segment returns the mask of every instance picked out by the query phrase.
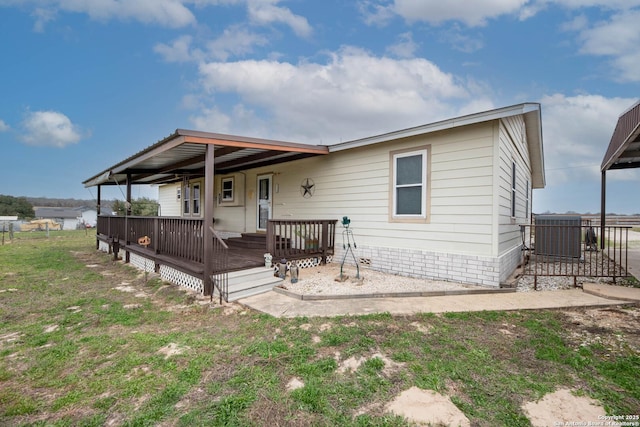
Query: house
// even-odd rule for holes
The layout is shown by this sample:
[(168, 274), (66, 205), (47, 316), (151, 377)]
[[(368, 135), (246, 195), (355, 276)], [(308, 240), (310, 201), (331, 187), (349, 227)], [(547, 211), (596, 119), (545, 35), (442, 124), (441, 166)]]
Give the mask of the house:
[[(344, 253), (338, 221), (347, 216), (357, 240), (357, 261), (373, 269), (403, 275), (498, 287), (514, 272), (522, 257), (521, 225), (530, 223), (533, 189), (543, 188), (545, 183), (540, 104), (525, 103), (324, 147), (177, 129), (174, 134), (85, 181), (85, 186), (103, 186), (126, 182), (129, 198), (131, 184), (158, 184), (162, 216), (168, 216), (161, 224), (146, 224), (146, 230), (160, 240), (150, 253), (136, 246), (134, 236), (122, 241), (125, 230), (121, 225), (98, 222), (98, 239), (104, 249), (123, 248), (154, 260), (156, 271), (166, 264), (183, 273), (189, 271), (201, 278), (204, 294), (214, 293), (218, 241), (229, 247), (244, 242), (247, 252), (253, 239), (261, 252), (268, 250), (276, 257), (341, 261)], [(180, 238), (202, 255), (169, 253), (168, 237)], [(193, 240), (192, 228), (204, 238)], [(120, 229), (116, 243), (112, 229)], [(167, 221), (181, 219), (181, 226)]]
[(61, 229), (68, 230), (73, 230), (87, 226), (95, 226), (97, 221), (97, 211), (94, 209), (90, 209), (83, 207), (72, 208), (64, 207), (34, 207), (35, 217), (38, 219), (49, 219), (61, 224)]

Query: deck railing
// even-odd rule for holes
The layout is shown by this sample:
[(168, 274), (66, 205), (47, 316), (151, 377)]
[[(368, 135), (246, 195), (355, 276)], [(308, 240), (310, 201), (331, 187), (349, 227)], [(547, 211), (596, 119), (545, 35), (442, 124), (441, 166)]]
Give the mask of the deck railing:
[(546, 225), (537, 224), (529, 226), (522, 226), (523, 249), (525, 257), (522, 274), (534, 276), (534, 288), (537, 289), (537, 277), (542, 276), (560, 276), (573, 277), (575, 287), (578, 277), (610, 277), (615, 282), (617, 278), (630, 276), (627, 270), (628, 262), (627, 248), (628, 244), (628, 231), (631, 227), (621, 226), (605, 226), (604, 228), (592, 226), (588, 221), (583, 221), (581, 225)]
[(216, 289), (221, 305), (223, 300), (228, 302), (229, 289), (228, 282), (228, 274), (227, 270), (229, 249), (227, 245), (224, 241), (214, 229), (209, 227), (213, 234), (213, 267), (212, 269), (213, 273), (211, 279), (215, 290), (211, 294), (211, 299), (213, 299)]
[(272, 254), (275, 260), (283, 258), (290, 259), (299, 259), (309, 257), (321, 257), (323, 263), (326, 263), (328, 256), (334, 254), (336, 224), (338, 220), (293, 220), (273, 219), (268, 221), (267, 228), (267, 251)]
[(198, 263), (203, 263), (203, 221), (199, 219), (175, 218), (170, 217), (98, 216), (97, 233), (111, 240), (115, 240), (122, 245), (138, 245), (138, 239), (149, 236), (150, 244), (145, 248), (156, 254), (160, 254)]

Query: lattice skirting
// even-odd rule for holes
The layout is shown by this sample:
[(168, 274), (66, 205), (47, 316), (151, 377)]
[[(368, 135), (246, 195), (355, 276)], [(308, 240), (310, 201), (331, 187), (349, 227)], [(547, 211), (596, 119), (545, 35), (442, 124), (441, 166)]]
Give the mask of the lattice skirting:
[(130, 264), (141, 270), (152, 274), (155, 270), (155, 262), (152, 260), (130, 252)]
[[(202, 280), (188, 274), (165, 265), (160, 265), (159, 272), (161, 279), (179, 286), (201, 293), (203, 292), (203, 284)], [(130, 252), (130, 264), (143, 271), (151, 273), (155, 271), (155, 262), (152, 260)], [(109, 252), (109, 245), (107, 242), (99, 241), (98, 250), (107, 253)]]
[[(310, 268), (318, 266), (321, 262), (321, 258), (317, 257), (309, 258), (295, 260), (295, 261), (300, 269)], [(332, 256), (327, 256), (327, 264), (332, 263)], [(288, 261), (287, 263), (288, 267), (291, 267), (293, 261)], [(273, 263), (276, 264), (277, 262)]]
[(165, 265), (160, 265), (160, 277), (164, 280), (200, 293), (204, 292), (203, 291), (203, 281), (200, 279)]

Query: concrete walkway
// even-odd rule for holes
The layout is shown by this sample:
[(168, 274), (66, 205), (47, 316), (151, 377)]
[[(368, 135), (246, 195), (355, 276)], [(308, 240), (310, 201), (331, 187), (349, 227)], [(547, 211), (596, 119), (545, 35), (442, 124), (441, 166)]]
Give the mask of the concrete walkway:
[(627, 269), (630, 274), (640, 281), (640, 249), (632, 248), (634, 249), (628, 249), (627, 254), (628, 260)]
[(409, 315), (424, 312), (434, 313), (497, 310), (526, 310), (605, 306), (640, 303), (640, 288), (632, 288), (599, 284), (584, 284), (584, 289), (553, 291), (494, 293), (421, 297), (400, 297), (305, 300), (288, 296), (274, 291), (238, 300), (241, 304), (258, 311), (269, 314), (275, 317), (328, 317), (346, 315), (362, 315), (387, 312), (393, 315)]

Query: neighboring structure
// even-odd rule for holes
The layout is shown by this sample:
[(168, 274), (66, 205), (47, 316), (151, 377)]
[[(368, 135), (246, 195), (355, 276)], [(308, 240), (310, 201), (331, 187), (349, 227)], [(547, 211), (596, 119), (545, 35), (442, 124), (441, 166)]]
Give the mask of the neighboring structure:
[[(530, 222), (533, 189), (543, 188), (545, 183), (540, 104), (525, 103), (362, 139), (326, 146), (311, 146), (200, 132), (179, 130), (165, 139), (84, 182), (85, 186), (99, 186), (126, 182), (130, 184), (158, 184), (162, 215), (204, 219), (205, 224), (215, 222), (214, 229), (225, 238), (266, 231), (270, 220), (329, 218), (337, 220), (348, 215), (358, 243), (356, 253), (360, 262), (377, 270), (411, 276), (492, 286), (498, 286), (512, 274), (521, 260), (522, 237), (519, 226)], [(341, 260), (343, 248), (338, 235), (334, 257)]]
[(62, 229), (67, 230), (73, 230), (85, 227), (95, 227), (97, 220), (97, 211), (94, 209), (89, 209), (85, 207), (72, 208), (62, 207), (34, 207), (35, 217), (38, 219), (49, 219), (61, 224)]
[[(640, 101), (639, 101), (622, 114), (619, 118), (609, 144), (601, 165), (601, 174), (602, 178), (601, 187), (601, 228), (604, 229), (606, 222), (606, 174), (608, 170), (636, 168), (640, 167)], [(602, 240), (600, 245), (604, 245), (604, 240)]]

